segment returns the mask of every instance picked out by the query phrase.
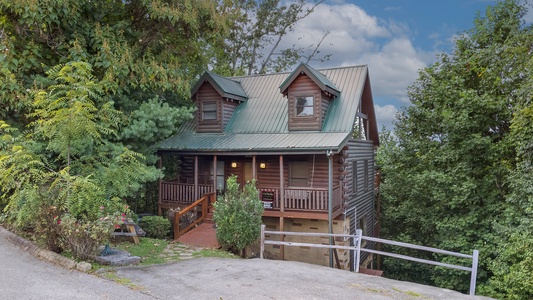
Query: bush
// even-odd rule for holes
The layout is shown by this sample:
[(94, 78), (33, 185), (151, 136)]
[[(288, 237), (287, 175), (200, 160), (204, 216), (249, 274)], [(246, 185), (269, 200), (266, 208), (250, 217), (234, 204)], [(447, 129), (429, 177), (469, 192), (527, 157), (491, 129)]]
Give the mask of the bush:
[(159, 239), (164, 239), (168, 238), (170, 232), (171, 224), (169, 220), (161, 216), (146, 216), (141, 219), (139, 226), (146, 232), (147, 237)]
[(214, 205), (215, 209), (213, 219), (217, 226), (217, 233), (216, 231), (217, 240), (222, 247), (236, 253), (240, 251), (258, 239), (260, 235), (260, 228), (262, 221), (263, 205), (259, 198), (258, 190), (255, 186), (255, 181), (248, 182), (241, 193), (236, 176), (231, 176), (227, 181), (227, 188), (225, 194), (216, 201)]
[(98, 246), (109, 240), (110, 236), (114, 229), (120, 226), (121, 217), (118, 213), (114, 216), (109, 216), (101, 218), (95, 221), (80, 221), (68, 214), (63, 215), (61, 218), (57, 217), (54, 219), (54, 223), (58, 224), (60, 231), (60, 239), (62, 248), (67, 251), (70, 251), (74, 257), (83, 260), (88, 259), (92, 259)]

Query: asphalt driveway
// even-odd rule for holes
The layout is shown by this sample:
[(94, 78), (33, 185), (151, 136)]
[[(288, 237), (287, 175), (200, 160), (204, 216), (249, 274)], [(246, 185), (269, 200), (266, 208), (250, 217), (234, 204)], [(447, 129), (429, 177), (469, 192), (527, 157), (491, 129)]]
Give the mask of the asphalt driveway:
[(341, 299), (363, 299), (367, 300), (382, 299), (481, 299), (484, 297), (473, 297), (449, 290), (393, 280), (298, 262), (253, 259), (209, 258), (198, 258), (171, 264), (147, 267), (127, 267), (117, 269), (115, 274), (119, 277), (128, 279), (138, 288), (158, 299)]
[(74, 270), (70, 270), (47, 261), (36, 258), (28, 247), (18, 247), (6, 238), (6, 231), (0, 227), (0, 299), (7, 299), (210, 299), (216, 300), (227, 299), (387, 299), (489, 299), (481, 297), (473, 297), (449, 290), (393, 280), (298, 262), (251, 259), (196, 258), (169, 264), (146, 267), (120, 267), (93, 275)]

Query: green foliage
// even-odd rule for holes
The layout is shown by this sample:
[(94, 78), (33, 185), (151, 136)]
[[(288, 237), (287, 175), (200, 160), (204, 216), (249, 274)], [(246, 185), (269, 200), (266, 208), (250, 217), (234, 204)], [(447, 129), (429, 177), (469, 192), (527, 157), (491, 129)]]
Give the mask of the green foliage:
[[(205, 49), (217, 47), (223, 40), (228, 28), (227, 15), (219, 10), (217, 1), (188, 0), (168, 1), (100, 1), (78, 0), (50, 1), (22, 0), (18, 1), (0, 0), (0, 21), (1, 27), (0, 50), (0, 119), (23, 132), (32, 127), (31, 137), (26, 136), (24, 143), (19, 143), (26, 155), (6, 158), (27, 165), (26, 169), (11, 170), (18, 176), (28, 176), (25, 172), (36, 172), (41, 169), (63, 170), (72, 176), (103, 172), (86, 178), (102, 188), (103, 199), (114, 196), (128, 198), (145, 185), (159, 177), (160, 173), (144, 166), (154, 164), (155, 158), (150, 145), (173, 134), (181, 122), (191, 117), (190, 83), (207, 68), (209, 61)], [(19, 177), (14, 177), (11, 183), (22, 185)], [(44, 170), (43, 176), (51, 174)], [(152, 194), (145, 191), (142, 196)], [(6, 143), (0, 140), (0, 147)]]
[(260, 227), (262, 222), (263, 204), (259, 199), (259, 195), (254, 181), (247, 183), (241, 193), (236, 176), (230, 176), (227, 181), (227, 187), (224, 196), (219, 198), (214, 205), (215, 209), (213, 219), (217, 226), (216, 236), (219, 243), (223, 248), (235, 251), (240, 251), (258, 239), (260, 235)]
[[(478, 290), (486, 294), (518, 299), (531, 294), (529, 279), (523, 275), (533, 273), (527, 253), (532, 251), (530, 240), (519, 240), (520, 231), (531, 233), (532, 187), (530, 152), (533, 124), (529, 110), (532, 89), (529, 69), (531, 65), (530, 46), (533, 40), (532, 26), (525, 26), (522, 19), (527, 9), (517, 1), (507, 0), (489, 8), (485, 16), (479, 16), (474, 23), (474, 28), (458, 38), (452, 55), (441, 54), (436, 63), (421, 71), (418, 79), (408, 91), (412, 104), (399, 114), (394, 136), (386, 133), (383, 137), (377, 160), (382, 172), (382, 233), (384, 237), (464, 253), (471, 253), (472, 249), (480, 249), (480, 264), (478, 276)], [(394, 278), (407, 278), (458, 290), (466, 291), (468, 287), (468, 273), (432, 267), (421, 274), (417, 267), (402, 269), (398, 260), (386, 260), (385, 274)], [(437, 260), (447, 261), (436, 255)]]
[[(77, 257), (86, 258), (97, 244), (109, 237), (106, 230), (110, 216), (129, 213), (121, 197), (132, 195), (144, 182), (158, 179), (160, 171), (145, 164), (143, 156), (127, 148), (116, 140), (117, 121), (121, 118), (120, 112), (114, 109), (113, 103), (104, 101), (100, 83), (94, 81), (91, 66), (85, 63), (74, 62), (52, 68), (48, 73), (53, 83), (46, 91), (35, 92), (34, 111), (31, 116), (34, 120), (22, 135), (2, 121), (1, 125), (2, 142), (0, 149), (0, 182), (2, 186), (2, 199), (7, 202), (5, 209), (9, 220), (18, 228), (33, 228), (38, 238), (43, 240), (50, 249), (56, 251), (69, 250)], [(52, 219), (64, 220), (64, 224), (59, 229)], [(79, 230), (66, 227), (75, 224)]]
[(146, 216), (141, 219), (139, 226), (145, 231), (147, 236), (152, 238), (161, 239), (165, 239), (169, 237), (171, 226), (171, 222), (167, 219), (161, 216)]

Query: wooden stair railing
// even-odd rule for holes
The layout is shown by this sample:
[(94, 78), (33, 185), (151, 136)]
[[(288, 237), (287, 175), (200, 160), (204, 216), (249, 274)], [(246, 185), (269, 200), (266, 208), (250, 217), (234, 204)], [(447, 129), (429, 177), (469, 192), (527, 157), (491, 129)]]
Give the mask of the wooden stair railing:
[[(216, 200), (216, 193), (208, 193), (210, 194), (205, 194), (199, 199), (184, 209), (179, 211), (175, 212), (174, 219), (174, 238), (176, 241), (179, 237), (187, 232), (203, 221), (207, 215), (210, 210), (211, 212), (213, 208), (213, 204)], [(186, 214), (191, 212), (194, 212), (196, 215), (196, 219), (185, 227), (180, 229), (180, 218)], [(198, 212), (197, 207), (201, 205), (201, 216), (198, 217), (197, 212)]]

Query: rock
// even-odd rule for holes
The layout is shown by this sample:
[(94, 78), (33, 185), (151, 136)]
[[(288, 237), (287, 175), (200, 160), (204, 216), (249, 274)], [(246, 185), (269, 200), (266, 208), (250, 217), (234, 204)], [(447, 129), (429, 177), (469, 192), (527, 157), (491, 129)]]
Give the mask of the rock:
[(98, 256), (95, 258), (96, 262), (97, 262), (103, 265), (123, 266), (125, 265), (138, 264), (140, 261), (140, 257), (136, 256), (132, 256), (127, 252), (116, 249), (113, 249), (113, 253), (108, 255), (102, 255)]
[(84, 262), (80, 262), (76, 265), (76, 269), (83, 272), (87, 272), (92, 269), (92, 265), (90, 263)]

